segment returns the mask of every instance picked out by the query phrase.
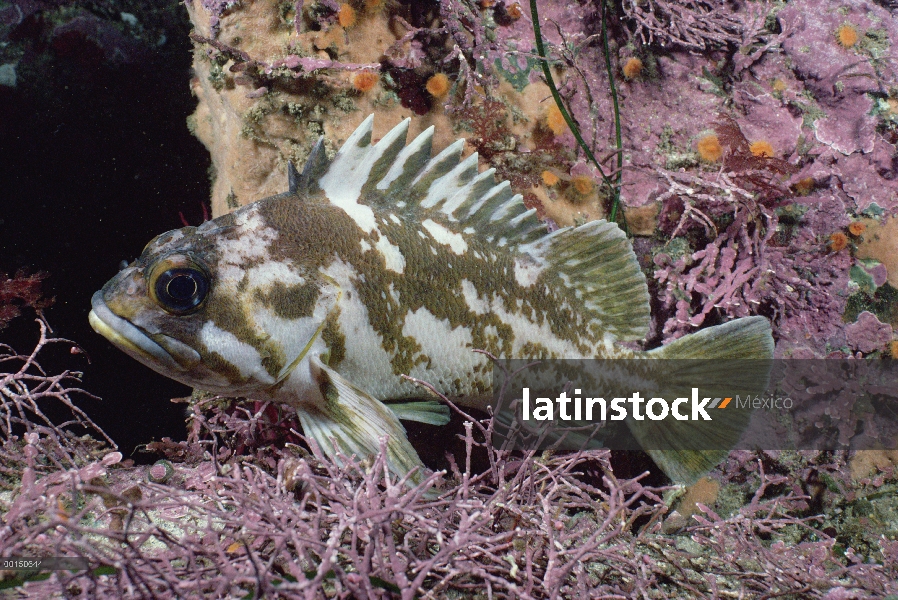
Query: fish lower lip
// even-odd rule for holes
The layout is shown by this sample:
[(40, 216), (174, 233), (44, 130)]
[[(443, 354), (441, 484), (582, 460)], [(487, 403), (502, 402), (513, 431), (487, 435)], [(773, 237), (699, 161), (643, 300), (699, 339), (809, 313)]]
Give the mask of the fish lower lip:
[(200, 355), (195, 351), (175, 340), (171, 340), (173, 353), (151, 338), (143, 331), (131, 323), (112, 312), (103, 300), (102, 291), (97, 291), (92, 298), (92, 309), (89, 314), (89, 321), (93, 329), (112, 343), (136, 359), (145, 363), (149, 360), (160, 366), (180, 372), (185, 372), (200, 362)]

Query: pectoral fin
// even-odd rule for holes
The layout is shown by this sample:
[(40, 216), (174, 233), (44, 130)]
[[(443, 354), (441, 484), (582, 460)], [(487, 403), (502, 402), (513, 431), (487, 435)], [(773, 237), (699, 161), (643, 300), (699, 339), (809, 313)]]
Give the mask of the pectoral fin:
[(321, 392), (322, 402), (304, 405), (296, 409), (305, 434), (315, 440), (322, 452), (333, 458), (338, 453), (365, 458), (378, 452), (381, 438), (387, 437), (387, 460), (390, 471), (398, 477), (403, 477), (418, 467), (418, 473), (411, 478), (413, 482), (421, 481), (423, 465), (415, 450), (408, 441), (405, 431), (396, 414), (387, 406), (347, 380), (316, 357), (310, 360), (311, 370)]

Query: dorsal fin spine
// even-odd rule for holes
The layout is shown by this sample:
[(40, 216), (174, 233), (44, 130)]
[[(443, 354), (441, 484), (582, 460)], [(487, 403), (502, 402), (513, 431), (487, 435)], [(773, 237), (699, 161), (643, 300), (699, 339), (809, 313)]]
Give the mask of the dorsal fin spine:
[(345, 149), (352, 149), (356, 147), (364, 148), (370, 146), (373, 127), (373, 114), (371, 114), (355, 129), (340, 149), (338, 156)]
[(401, 190), (405, 188), (430, 159), (434, 126), (430, 126), (399, 152), (393, 165), (384, 177), (377, 184), (376, 189), (383, 191), (393, 186), (395, 190)]
[(339, 206), (346, 208), (357, 203), (363, 186), (367, 181), (372, 165), (368, 150), (372, 136), (373, 113), (352, 133), (340, 149), (328, 169), (318, 180), (318, 185), (325, 193), (331, 202)]
[(459, 158), (463, 150), (465, 141), (460, 139), (447, 147), (436, 156), (429, 161), (421, 171), (413, 180), (410, 186), (409, 192), (410, 196), (415, 196), (419, 194), (424, 197), (428, 189), (433, 181), (451, 171), (458, 163)]
[(440, 211), (450, 215), (458, 211), (460, 207), (471, 203), (489, 191), (495, 184), (495, 179), (494, 177), (495, 169), (489, 169), (477, 175), (463, 187), (449, 197), (444, 204)]
[(509, 182), (504, 181), (499, 184), (494, 186), (488, 190), (478, 198), (472, 198), (470, 202), (463, 203), (458, 209), (465, 211), (461, 218), (468, 220), (475, 216), (480, 210), (489, 211), (491, 206), (495, 208), (498, 204), (514, 195), (511, 189)]
[(442, 203), (439, 210), (446, 214), (452, 213), (446, 209), (445, 201), (477, 175), (478, 153), (473, 153), (463, 160), (447, 173), (432, 181), (421, 204), (422, 208), (433, 208)]
[(536, 209), (527, 209), (516, 217), (515, 217), (509, 222), (516, 227), (520, 226), (524, 221), (526, 219), (536, 214)]
[(292, 161), (288, 161), (287, 169), (288, 173), (288, 193), (292, 194), (296, 194), (302, 184), (301, 176)]
[(523, 207), (523, 200), (521, 194), (516, 194), (510, 199), (499, 206), (490, 216), (489, 221), (494, 222), (501, 220), (509, 220), (518, 214), (518, 212), (514, 210), (519, 206)]
[(394, 127), (368, 151), (366, 160), (372, 164), (362, 193), (368, 192), (378, 193), (376, 182), (386, 176), (396, 162), (399, 155), (406, 146), (406, 140), (410, 119), (406, 118)]
[(322, 135), (318, 140), (313, 147), (300, 176), (300, 183), (298, 193), (302, 191), (306, 193), (310, 193), (318, 180), (327, 170), (329, 165), (325, 149), (324, 138)]
[(409, 189), (409, 199), (417, 199), (416, 204), (422, 208), (427, 208), (426, 202), (430, 197), (434, 182), (444, 177), (454, 169), (458, 167), (458, 162), (465, 144), (463, 139), (450, 145), (427, 163), (412, 183)]

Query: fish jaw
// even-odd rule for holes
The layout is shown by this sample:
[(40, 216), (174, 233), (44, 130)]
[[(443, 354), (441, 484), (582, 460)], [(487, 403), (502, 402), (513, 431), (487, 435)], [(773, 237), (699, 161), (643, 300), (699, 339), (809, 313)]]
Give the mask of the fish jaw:
[(133, 358), (162, 374), (187, 373), (200, 364), (201, 356), (197, 351), (173, 338), (160, 333), (152, 336), (127, 320), (115, 314), (108, 306), (102, 290), (94, 294), (91, 301), (92, 308), (88, 316), (91, 327), (118, 348)]

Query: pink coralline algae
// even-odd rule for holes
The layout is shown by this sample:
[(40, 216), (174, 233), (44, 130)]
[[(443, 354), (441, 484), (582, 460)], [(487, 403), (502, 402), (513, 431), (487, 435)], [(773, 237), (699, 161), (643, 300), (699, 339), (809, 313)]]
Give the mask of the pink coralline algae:
[(210, 25), (213, 35), (217, 35), (220, 29), (220, 19), (224, 16), (232, 9), (240, 5), (240, 0), (201, 0), (202, 7), (209, 13)]
[[(668, 154), (668, 168), (653, 168), (663, 179), (654, 190), (644, 167), (658, 160), (635, 149), (633, 169), (625, 172), (624, 203), (635, 206), (648, 201), (662, 201), (661, 231), (677, 239), (654, 252), (655, 275), (663, 308), (658, 330), (662, 338), (677, 337), (714, 318), (761, 314), (772, 318), (780, 356), (825, 356), (840, 350), (869, 354), (885, 343), (870, 330), (842, 322), (849, 295), (853, 293), (848, 272), (856, 263), (852, 238), (839, 253), (827, 242), (833, 234), (843, 236), (848, 223), (865, 211), (865, 215), (890, 215), (898, 211), (898, 170), (896, 166), (896, 121), (891, 115), (898, 62), (893, 45), (898, 41), (896, 22), (886, 9), (871, 2), (847, 3), (836, 0), (796, 0), (766, 16), (779, 27), (756, 31), (755, 44), (745, 45), (735, 54), (737, 66), (730, 93), (721, 78), (711, 90), (732, 97), (735, 121), (748, 141), (769, 141), (776, 158), (786, 160), (796, 171), (789, 179), (767, 178), (753, 191), (733, 177), (741, 169), (725, 161), (718, 173), (696, 171), (683, 154)], [(682, 86), (681, 106), (710, 101), (708, 94)], [(853, 45), (839, 40), (837, 32), (844, 25), (853, 27), (858, 39)], [(797, 197), (784, 186), (803, 180), (815, 182)], [(664, 122), (663, 103), (649, 102), (646, 111), (655, 110)], [(714, 82), (715, 70), (701, 66), (705, 80)], [(624, 104), (623, 113), (638, 114), (640, 109)], [(686, 114), (681, 127), (697, 128)], [(664, 68), (666, 84), (677, 70)], [(689, 63), (677, 58), (680, 69)], [(882, 280), (882, 267), (874, 275)]]
[[(894, 145), (877, 136), (872, 145), (872, 151), (868, 154), (853, 154), (832, 162), (829, 171), (834, 183), (840, 183), (843, 191), (853, 202), (858, 212), (866, 211), (874, 205), (892, 211), (898, 209), (898, 164)], [(826, 156), (820, 156), (822, 166), (826, 164)]]
[(874, 314), (866, 311), (860, 313), (856, 322), (848, 325), (845, 329), (848, 344), (852, 349), (864, 353), (869, 353), (883, 349), (892, 339), (893, 330), (890, 324), (880, 322)]
[(744, 26), (742, 19), (728, 9), (724, 3), (706, 2), (687, 0), (683, 1), (653, 0), (646, 2), (635, 0), (625, 0), (621, 4), (625, 18), (632, 23), (635, 36), (644, 44), (665, 47), (678, 47), (694, 50), (703, 50), (742, 42)]
[(655, 256), (655, 278), (663, 287), (660, 292), (664, 306), (676, 312), (662, 327), (665, 337), (676, 337), (694, 330), (712, 313), (724, 313), (728, 318), (756, 314), (768, 314), (774, 321), (779, 339), (778, 354), (789, 357), (799, 348), (813, 349), (822, 355), (828, 346), (840, 347), (844, 340), (842, 316), (849, 294), (849, 273), (853, 260), (849, 253), (831, 253), (823, 240), (835, 228), (849, 224), (843, 203), (832, 196), (795, 199), (794, 205), (804, 212), (800, 227), (783, 224), (776, 212), (762, 210), (763, 220), (750, 220), (748, 211), (743, 210), (727, 228), (700, 250), (675, 258), (663, 249)]
[(738, 124), (748, 140), (752, 141), (763, 140), (769, 142), (774, 150), (774, 155), (778, 157), (789, 156), (795, 151), (802, 135), (802, 120), (800, 115), (795, 115), (785, 106), (781, 102), (770, 96), (764, 95), (760, 97), (750, 94), (747, 90), (750, 86), (741, 86), (735, 95), (741, 99), (746, 115), (738, 119)]
[[(898, 60), (895, 55), (895, 45), (898, 41), (898, 27), (893, 14), (878, 4), (866, 1), (847, 3), (834, 0), (800, 0), (788, 3), (777, 15), (782, 27), (782, 49), (801, 85), (788, 93), (800, 92), (787, 101), (804, 113), (806, 121), (812, 122), (814, 141), (824, 145), (823, 150), (811, 150), (811, 156), (818, 156), (816, 162), (831, 174), (855, 202), (860, 212), (874, 203), (889, 212), (898, 207), (898, 187), (896, 177), (894, 139), (887, 140), (895, 126), (889, 124), (889, 117), (876, 108), (884, 97), (894, 93), (894, 83), (898, 77)], [(847, 47), (839, 41), (837, 32), (846, 28), (857, 31), (858, 41)], [(826, 150), (837, 154), (828, 158)]]

